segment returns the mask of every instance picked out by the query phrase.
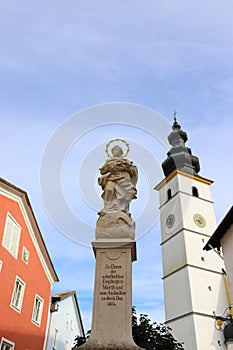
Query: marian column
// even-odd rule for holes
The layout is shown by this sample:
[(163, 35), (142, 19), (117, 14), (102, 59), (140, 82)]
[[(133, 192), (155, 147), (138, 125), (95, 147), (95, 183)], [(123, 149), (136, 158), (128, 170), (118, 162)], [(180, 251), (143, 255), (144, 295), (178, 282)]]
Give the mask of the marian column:
[[(100, 175), (98, 182), (103, 191), (102, 196), (104, 204), (96, 224), (96, 239), (92, 244), (96, 259), (95, 284), (94, 291), (93, 314), (91, 332), (88, 342), (81, 347), (84, 349), (114, 349), (137, 350), (141, 349), (134, 342), (132, 336), (132, 262), (136, 260), (135, 224), (128, 209), (131, 201), (136, 198), (136, 185), (138, 177), (138, 172), (136, 166), (126, 158), (129, 151), (129, 145), (123, 140), (118, 139), (109, 142), (106, 148), (106, 152), (109, 158), (100, 169)], [(127, 148), (125, 155), (123, 150), (118, 144), (122, 141)], [(116, 140), (117, 144), (111, 148), (111, 155), (109, 152), (109, 148)]]

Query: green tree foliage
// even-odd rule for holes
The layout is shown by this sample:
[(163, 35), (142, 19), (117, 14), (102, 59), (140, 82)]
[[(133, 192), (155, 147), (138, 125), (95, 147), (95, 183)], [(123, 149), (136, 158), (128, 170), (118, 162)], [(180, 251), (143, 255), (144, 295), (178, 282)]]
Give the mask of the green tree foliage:
[(86, 336), (85, 337), (77, 336), (75, 338), (74, 343), (74, 347), (73, 345), (72, 350), (75, 350), (76, 349), (85, 343), (88, 339), (90, 335), (91, 331), (89, 330), (86, 334)]
[(72, 350), (74, 350), (82, 345), (86, 342), (86, 338), (85, 337), (77, 336), (76, 335), (74, 342), (75, 343), (73, 347), (72, 346)]
[(156, 322), (152, 322), (146, 314), (140, 314), (139, 321), (136, 314), (136, 310), (133, 306), (132, 324), (133, 338), (136, 344), (142, 348), (149, 350), (182, 350), (183, 348), (181, 344), (176, 341), (171, 333), (171, 329), (167, 327), (163, 324), (159, 324)]
[[(139, 319), (137, 316), (135, 307), (133, 307), (132, 312), (132, 332), (134, 341), (137, 345), (146, 350), (183, 350), (182, 345), (176, 341), (171, 333), (171, 329), (163, 324), (151, 321), (146, 314), (140, 314)], [(87, 337), (85, 338), (77, 336), (75, 339), (75, 344), (72, 349), (74, 350), (86, 342), (90, 334), (90, 331), (87, 332)]]

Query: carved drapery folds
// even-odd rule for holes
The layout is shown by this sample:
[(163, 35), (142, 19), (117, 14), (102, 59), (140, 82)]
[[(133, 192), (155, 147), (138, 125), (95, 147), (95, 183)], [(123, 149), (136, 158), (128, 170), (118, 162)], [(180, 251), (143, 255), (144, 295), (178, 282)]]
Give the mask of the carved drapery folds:
[(137, 167), (132, 164), (134, 163), (126, 159), (123, 153), (123, 150), (118, 144), (111, 149), (112, 155), (104, 164), (100, 169), (101, 176), (98, 179), (98, 183), (101, 187), (103, 191), (102, 196), (104, 203), (103, 209), (98, 213), (99, 217), (96, 224), (96, 239), (107, 238), (125, 238), (134, 239), (135, 233), (134, 231), (135, 225), (129, 212), (129, 206), (131, 201), (136, 198), (137, 191), (136, 186), (138, 175)]

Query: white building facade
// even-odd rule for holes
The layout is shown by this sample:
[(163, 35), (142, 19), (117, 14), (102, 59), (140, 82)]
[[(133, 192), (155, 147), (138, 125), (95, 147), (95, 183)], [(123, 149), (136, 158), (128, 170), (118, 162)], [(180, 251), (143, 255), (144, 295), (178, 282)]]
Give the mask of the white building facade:
[(225, 281), (227, 292), (228, 299), (228, 303), (229, 307), (226, 313), (223, 315), (220, 314), (216, 315), (217, 322), (220, 321), (221, 328), (224, 329), (224, 334), (225, 342), (227, 346), (227, 350), (233, 350), (233, 306), (232, 302), (233, 298), (233, 243), (233, 206), (232, 206), (209, 240), (205, 245), (204, 250), (209, 251), (216, 250), (219, 254), (223, 253), (224, 262), (226, 267), (226, 272)]
[(67, 291), (69, 292), (58, 293), (52, 297), (51, 310), (51, 316), (46, 350), (70, 350), (74, 345), (74, 341), (76, 336), (84, 337), (85, 336), (80, 313), (77, 298), (75, 291)]
[(213, 315), (222, 314), (228, 305), (226, 295), (222, 270), (224, 266), (222, 261), (214, 252), (207, 254), (203, 248), (216, 227), (216, 223), (213, 204), (211, 197), (210, 188), (212, 181), (198, 175), (200, 168), (199, 159), (193, 155), (190, 149), (185, 146), (187, 135), (180, 127), (175, 118), (171, 134), (167, 137), (172, 147), (162, 165), (165, 176), (164, 180), (156, 186), (160, 197), (161, 243), (162, 248), (165, 315), (167, 326), (171, 327), (174, 337), (183, 344), (185, 350), (226, 350), (223, 334), (215, 329)]

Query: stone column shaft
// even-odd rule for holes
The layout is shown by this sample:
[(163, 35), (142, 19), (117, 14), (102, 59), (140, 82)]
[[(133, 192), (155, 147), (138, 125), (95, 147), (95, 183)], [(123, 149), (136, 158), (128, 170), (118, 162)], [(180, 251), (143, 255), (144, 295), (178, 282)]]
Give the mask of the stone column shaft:
[(111, 240), (99, 240), (92, 243), (96, 258), (96, 265), (93, 308), (93, 315), (92, 320), (91, 335), (87, 343), (82, 346), (83, 349), (123, 349), (128, 350), (132, 349), (139, 350), (140, 348), (135, 345), (132, 336), (132, 263), (136, 258), (136, 242), (128, 240), (115, 241)]

